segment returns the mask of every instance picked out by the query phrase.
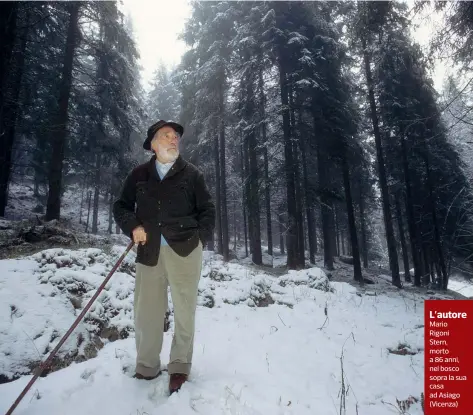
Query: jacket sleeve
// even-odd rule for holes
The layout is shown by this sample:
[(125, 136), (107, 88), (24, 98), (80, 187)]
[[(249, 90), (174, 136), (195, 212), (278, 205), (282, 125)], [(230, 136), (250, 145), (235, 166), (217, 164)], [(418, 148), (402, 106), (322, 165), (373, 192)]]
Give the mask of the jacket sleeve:
[(198, 171), (195, 186), (195, 191), (197, 215), (197, 219), (199, 223), (199, 235), (202, 242), (204, 244), (212, 239), (215, 223), (215, 206), (213, 202), (212, 197), (206, 185), (203, 173)]
[(114, 202), (113, 211), (114, 219), (122, 231), (132, 239), (132, 231), (141, 224), (136, 217), (135, 213), (136, 191), (135, 181), (132, 172), (127, 177), (123, 186), (120, 197), (117, 201)]

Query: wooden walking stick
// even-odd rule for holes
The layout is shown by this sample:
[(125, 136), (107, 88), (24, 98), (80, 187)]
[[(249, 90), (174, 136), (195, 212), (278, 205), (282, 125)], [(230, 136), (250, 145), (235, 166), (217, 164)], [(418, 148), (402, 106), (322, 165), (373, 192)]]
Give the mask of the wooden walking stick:
[(37, 379), (43, 372), (44, 370), (48, 368), (57, 352), (77, 326), (99, 295), (125, 257), (132, 248), (135, 242), (131, 241), (124, 252), (100, 286), (94, 295), (87, 304), (75, 321), (44, 362), (40, 364), (33, 377), (28, 383), (5, 415), (11, 415), (16, 408)]

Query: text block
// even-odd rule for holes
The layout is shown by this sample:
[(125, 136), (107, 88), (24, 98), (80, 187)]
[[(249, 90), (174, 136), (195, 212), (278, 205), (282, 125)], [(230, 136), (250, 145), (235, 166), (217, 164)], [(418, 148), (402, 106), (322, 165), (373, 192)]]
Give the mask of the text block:
[(473, 415), (473, 300), (425, 300), (425, 380), (424, 401), (425, 415)]

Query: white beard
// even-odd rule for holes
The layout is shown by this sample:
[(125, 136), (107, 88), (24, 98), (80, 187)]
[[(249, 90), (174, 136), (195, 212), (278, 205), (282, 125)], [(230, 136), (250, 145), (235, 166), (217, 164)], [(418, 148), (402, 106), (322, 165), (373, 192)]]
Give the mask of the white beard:
[(169, 163), (173, 162), (178, 158), (179, 154), (179, 150), (178, 148), (174, 149), (175, 148), (167, 149), (167, 150), (160, 145), (158, 143), (157, 150), (157, 154), (160, 160), (164, 163)]

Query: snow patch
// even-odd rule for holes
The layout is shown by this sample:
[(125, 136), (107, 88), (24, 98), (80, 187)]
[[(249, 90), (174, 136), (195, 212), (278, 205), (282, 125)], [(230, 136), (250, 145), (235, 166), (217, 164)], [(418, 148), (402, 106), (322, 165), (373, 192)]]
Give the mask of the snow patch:
[[(87, 316), (63, 347), (61, 354), (80, 355), (88, 344), (94, 347), (96, 355), (39, 379), (16, 411), (25, 414), (78, 415), (102, 413), (121, 415), (158, 413), (162, 415), (203, 413), (207, 415), (239, 414), (252, 415), (273, 414), (296, 415), (329, 414), (337, 412), (341, 393), (345, 394), (347, 412), (368, 415), (389, 415), (404, 402), (408, 402), (410, 415), (422, 414), (419, 398), (423, 388), (423, 305), (416, 296), (387, 294), (359, 296), (356, 288), (346, 283), (329, 281), (324, 271), (316, 267), (287, 273), (279, 277), (236, 263), (224, 263), (219, 256), (205, 251), (197, 312), (193, 367), (190, 379), (178, 394), (167, 397), (168, 373), (151, 382), (132, 380), (135, 354), (132, 298), (134, 279), (134, 252), (130, 253)], [(70, 326), (125, 248), (116, 245), (108, 252), (96, 249), (70, 250), (64, 249), (46, 250), (25, 259), (0, 261), (0, 371), (5, 377), (22, 376), (18, 380), (0, 385), (0, 412), (7, 410), (30, 379), (31, 363), (43, 358)], [(173, 329), (171, 320), (170, 330), (165, 333), (162, 355), (163, 364), (168, 361)], [(104, 339), (102, 324), (115, 328), (115, 341)], [(401, 346), (410, 353), (393, 353), (389, 350), (399, 350)], [(98, 338), (103, 344), (94, 345)], [(120, 334), (124, 329), (129, 337)]]

